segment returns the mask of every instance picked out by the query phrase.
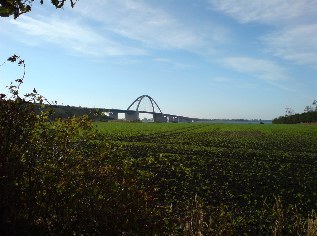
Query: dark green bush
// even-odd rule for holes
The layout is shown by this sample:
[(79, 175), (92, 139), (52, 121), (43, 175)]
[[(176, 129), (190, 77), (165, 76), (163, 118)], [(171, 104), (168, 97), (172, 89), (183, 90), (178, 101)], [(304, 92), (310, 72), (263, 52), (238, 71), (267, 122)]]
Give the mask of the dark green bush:
[[(79, 234), (90, 235), (132, 233), (150, 230), (149, 216), (146, 204), (145, 193), (135, 188), (133, 174), (126, 168), (123, 160), (118, 159), (115, 164), (108, 156), (116, 156), (120, 154), (113, 154), (107, 145), (102, 141), (92, 123), (87, 117), (75, 117), (62, 120), (49, 121), (50, 112), (46, 109), (41, 109), (44, 98), (37, 94), (36, 89), (31, 93), (20, 97), (19, 88), (23, 82), (23, 78), (17, 80), (9, 86), (10, 98), (1, 93), (0, 107), (0, 235), (62, 235)], [(24, 62), (15, 56), (9, 60), (24, 66)]]

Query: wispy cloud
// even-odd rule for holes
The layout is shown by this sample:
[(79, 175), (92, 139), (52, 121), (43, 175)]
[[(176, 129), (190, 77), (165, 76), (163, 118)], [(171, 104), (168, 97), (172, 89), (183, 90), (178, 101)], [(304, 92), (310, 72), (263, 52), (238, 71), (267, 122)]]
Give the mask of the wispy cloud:
[(312, 24), (300, 25), (278, 31), (263, 37), (263, 41), (267, 46), (267, 50), (271, 53), (284, 59), (292, 61), (298, 64), (308, 64), (313, 66), (317, 69), (317, 24)]
[(137, 42), (141, 42), (143, 46), (158, 49), (179, 49), (202, 52), (209, 50), (214, 50), (214, 44), (223, 42), (227, 33), (225, 29), (219, 26), (205, 27), (204, 31), (202, 28), (198, 29), (193, 25), (184, 24), (182, 21), (171, 14), (167, 10), (157, 6), (153, 6), (143, 1), (136, 1), (130, 0), (118, 1), (114, 0), (104, 1), (99, 0), (92, 4), (89, 2), (80, 2), (81, 6), (77, 8), (80, 13), (89, 19), (99, 22), (104, 28), (121, 36)]
[[(228, 57), (223, 59), (225, 66), (239, 72), (244, 74), (248, 77), (261, 80), (272, 86), (281, 90), (297, 94), (302, 94), (299, 90), (294, 88), (290, 87), (288, 82), (292, 79), (287, 73), (286, 69), (271, 61), (267, 60), (260, 59), (248, 57)], [(258, 88), (258, 84), (254, 81), (256, 83), (244, 83), (236, 84), (237, 88), (250, 89)]]
[[(19, 20), (10, 20), (11, 24), (16, 26), (25, 36), (30, 36), (30, 44), (34, 45), (46, 42), (56, 44), (60, 46), (86, 55), (97, 56), (110, 56), (133, 55), (142, 55), (146, 53), (143, 50), (120, 44), (108, 38), (82, 22), (68, 19), (62, 19), (54, 17), (48, 17), (38, 16), (36, 19), (28, 16), (21, 16)], [(25, 37), (20, 37), (17, 39), (22, 39), (26, 43)], [(20, 33), (16, 35), (22, 35)]]
[(242, 23), (246, 23), (255, 22), (267, 24), (288, 24), (295, 20), (297, 21), (303, 19), (316, 18), (317, 0), (290, 0), (286, 1), (280, 0), (256, 0), (252, 1), (246, 0), (226, 1), (220, 0), (209, 0), (213, 7), (218, 10), (223, 12), (228, 15), (229, 15), (237, 20)]
[(17, 20), (10, 21), (12, 28), (12, 35), (23, 35), (23, 37), (15, 37), (21, 41), (26, 42), (34, 46), (46, 42), (52, 43), (62, 47), (82, 54), (99, 57), (111, 56), (144, 55), (155, 53), (153, 50), (180, 50), (200, 54), (210, 54), (215, 52), (228, 38), (229, 33), (224, 27), (205, 21), (200, 22), (199, 27), (197, 27), (197, 22), (193, 23), (192, 20), (187, 20), (192, 16), (188, 16), (184, 24), (184, 18), (175, 15), (173, 11), (158, 5), (141, 0), (124, 0), (120, 1), (112, 0), (96, 0), (92, 1), (79, 1), (74, 9), (64, 14), (51, 14), (49, 9), (41, 9), (35, 14), (22, 16)]
[(317, 4), (317, 0), (291, 0), (287, 1), (277, 0), (257, 0), (253, 1), (241, 0), (233, 1), (209, 0), (213, 7), (213, 8), (226, 14), (243, 24), (254, 23), (264, 24), (272, 27), (271, 33), (267, 33), (266, 35), (259, 36), (260, 40), (264, 45), (265, 51), (283, 59), (291, 61), (298, 64), (305, 64), (317, 68), (317, 13), (316, 15)]
[(289, 79), (289, 77), (286, 72), (286, 70), (282, 67), (272, 62), (267, 60), (259, 59), (248, 57), (228, 57), (223, 59), (224, 64), (228, 67), (233, 69), (234, 70), (245, 74), (254, 78), (260, 79), (268, 82), (277, 81), (281, 81)]

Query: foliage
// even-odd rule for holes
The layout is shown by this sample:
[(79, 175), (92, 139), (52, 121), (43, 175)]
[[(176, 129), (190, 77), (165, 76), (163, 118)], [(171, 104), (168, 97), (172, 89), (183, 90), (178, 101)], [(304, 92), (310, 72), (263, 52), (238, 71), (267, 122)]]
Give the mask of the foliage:
[(97, 108), (89, 108), (81, 107), (69, 106), (55, 105), (51, 105), (46, 107), (51, 110), (52, 108), (53, 112), (52, 116), (50, 116), (51, 119), (62, 118), (62, 119), (74, 117), (74, 116), (79, 117), (86, 115), (92, 120), (95, 121), (106, 121), (111, 120), (111, 118), (105, 115), (102, 111)]
[(313, 123), (317, 122), (317, 100), (314, 100), (311, 106), (306, 106), (303, 113), (299, 114), (294, 114), (294, 113), (291, 108), (286, 108), (286, 114), (277, 118), (273, 119), (272, 123), (275, 124), (289, 124), (308, 123)]
[[(148, 222), (151, 217), (146, 205), (145, 193), (135, 188), (133, 173), (126, 168), (123, 160), (118, 159), (114, 165), (111, 151), (108, 145), (104, 143), (88, 117), (75, 117), (62, 120), (51, 121), (48, 119), (50, 114), (48, 110), (42, 109), (45, 99), (36, 92), (35, 88), (32, 93), (21, 96), (18, 91), (24, 79), (24, 72), (23, 77), (17, 80), (9, 86), (10, 98), (2, 93), (0, 103), (0, 235), (53, 235), (60, 234), (64, 235), (79, 234), (91, 235), (102, 234), (115, 234), (147, 231), (152, 226)], [(24, 67), (24, 61), (14, 55), (7, 60)]]
[[(15, 19), (19, 17), (19, 16), (23, 14), (31, 11), (32, 5), (34, 1), (35, 0), (0, 0), (0, 17), (8, 17), (12, 15)], [(51, 0), (52, 5), (53, 5), (57, 8), (62, 8), (67, 0)], [(78, 0), (69, 0), (71, 7), (75, 7), (74, 6)], [(40, 0), (40, 3), (43, 4), (45, 0)]]
[(288, 116), (281, 116), (277, 118), (273, 119), (272, 123), (275, 124), (289, 124), (308, 123), (313, 123), (317, 122), (317, 111), (309, 111), (300, 114), (296, 114)]

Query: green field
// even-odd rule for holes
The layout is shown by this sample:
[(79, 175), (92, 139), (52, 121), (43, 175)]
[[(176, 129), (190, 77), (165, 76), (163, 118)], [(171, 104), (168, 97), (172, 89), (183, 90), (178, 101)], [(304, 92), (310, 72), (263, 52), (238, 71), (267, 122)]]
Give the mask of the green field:
[(97, 128), (114, 151), (113, 156), (124, 159), (130, 169), (137, 173), (136, 185), (150, 195), (152, 206), (157, 209), (165, 209), (169, 206), (176, 210), (192, 205), (196, 195), (204, 206), (204, 215), (209, 217), (221, 208), (225, 211), (230, 220), (231, 227), (236, 227), (239, 232), (258, 232), (260, 223), (269, 228), (269, 217), (276, 217), (276, 212), (270, 212), (280, 199), (283, 210), (284, 221), (288, 227), (292, 227), (294, 215), (307, 216), (313, 209), (317, 211), (317, 126), (293, 125), (278, 125), (190, 124), (180, 123), (176, 124), (162, 123), (97, 123)]
[[(189, 235), (317, 235), (317, 126), (293, 125), (251, 124), (247, 125), (192, 123), (164, 123), (92, 122), (88, 116), (63, 119), (47, 122), (46, 117), (40, 118), (22, 103), (21, 108), (1, 113), (2, 119), (0, 138), (4, 137), (5, 142), (0, 142), (0, 219), (0, 235)], [(6, 110), (17, 103), (3, 103), (2, 111)], [(11, 123), (12, 111), (20, 113)]]

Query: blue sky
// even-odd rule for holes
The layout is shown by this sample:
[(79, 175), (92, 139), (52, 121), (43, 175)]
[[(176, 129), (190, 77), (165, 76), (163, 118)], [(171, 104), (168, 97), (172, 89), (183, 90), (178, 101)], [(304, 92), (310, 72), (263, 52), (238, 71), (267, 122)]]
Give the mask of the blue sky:
[[(125, 109), (140, 95), (147, 94), (154, 98), (164, 113), (203, 118), (226, 118), (271, 119), (284, 114), (286, 107), (290, 107), (296, 112), (301, 112), (317, 98), (317, 0), (253, 0), (239, 0), (233, 1), (217, 0), (80, 0), (73, 9), (68, 5), (61, 10), (56, 10), (48, 1), (42, 6), (38, 3), (34, 4), (31, 12), (16, 19), (8, 18), (0, 18), (0, 58), (2, 62), (14, 53), (20, 55), (26, 62), (27, 72), (23, 91), (27, 92), (35, 88), (50, 100), (66, 105)], [(21, 73), (18, 67), (7, 65), (0, 68), (0, 81), (1, 89)]]

